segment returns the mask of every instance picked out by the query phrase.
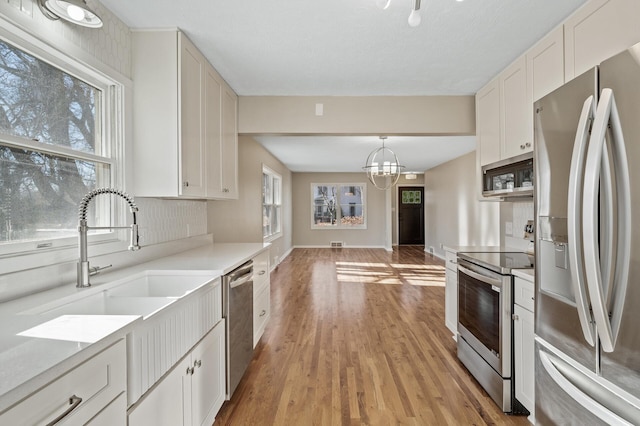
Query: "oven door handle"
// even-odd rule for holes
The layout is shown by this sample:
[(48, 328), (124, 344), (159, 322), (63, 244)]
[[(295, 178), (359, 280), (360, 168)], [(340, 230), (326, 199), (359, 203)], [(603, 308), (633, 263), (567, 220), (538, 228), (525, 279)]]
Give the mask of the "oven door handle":
[(473, 271), (465, 267), (458, 264), (458, 270), (463, 273), (473, 278), (488, 284), (491, 285), (493, 290), (499, 292), (502, 286), (502, 282), (500, 280), (491, 278)]

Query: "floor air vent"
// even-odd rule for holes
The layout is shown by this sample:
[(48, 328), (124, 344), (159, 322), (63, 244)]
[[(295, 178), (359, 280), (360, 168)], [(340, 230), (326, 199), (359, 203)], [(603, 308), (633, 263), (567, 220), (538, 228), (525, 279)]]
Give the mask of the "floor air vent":
[(330, 247), (333, 248), (342, 248), (344, 245), (345, 244), (341, 241), (331, 241), (330, 243)]

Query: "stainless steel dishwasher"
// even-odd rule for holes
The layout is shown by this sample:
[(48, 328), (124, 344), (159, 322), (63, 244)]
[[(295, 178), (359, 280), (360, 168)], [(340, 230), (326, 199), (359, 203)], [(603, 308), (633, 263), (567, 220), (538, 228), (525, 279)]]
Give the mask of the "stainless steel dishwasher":
[(248, 366), (251, 361), (253, 353), (253, 261), (248, 261), (223, 277), (223, 315), (226, 320), (226, 350), (227, 368), (226, 387), (227, 399), (230, 399)]

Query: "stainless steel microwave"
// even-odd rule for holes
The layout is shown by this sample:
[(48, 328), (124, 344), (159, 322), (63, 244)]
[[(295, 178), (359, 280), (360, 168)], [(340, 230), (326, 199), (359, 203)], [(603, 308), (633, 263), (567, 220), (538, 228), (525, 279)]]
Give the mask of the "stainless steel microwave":
[(533, 197), (534, 181), (533, 153), (528, 153), (482, 166), (483, 192), (483, 196), (488, 197)]

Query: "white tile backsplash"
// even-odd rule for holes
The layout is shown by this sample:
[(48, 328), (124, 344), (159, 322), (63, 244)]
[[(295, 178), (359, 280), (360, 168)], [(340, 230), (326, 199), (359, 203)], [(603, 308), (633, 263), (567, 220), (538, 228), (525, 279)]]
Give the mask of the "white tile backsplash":
[[(529, 241), (524, 238), (524, 228), (528, 220), (533, 220), (534, 216), (534, 209), (533, 202), (525, 201), (520, 201), (516, 202), (506, 203), (501, 208), (501, 223), (503, 235), (503, 245), (512, 249), (525, 250), (529, 250)], [(506, 232), (506, 224), (510, 222), (512, 231), (510, 235)]]
[(524, 228), (528, 220), (533, 220), (534, 216), (534, 209), (533, 202), (513, 202), (513, 231), (512, 236), (515, 238), (524, 238)]
[(139, 209), (138, 218), (141, 245), (151, 245), (199, 235), (207, 234), (207, 201), (177, 200), (166, 200), (150, 198), (135, 198)]

